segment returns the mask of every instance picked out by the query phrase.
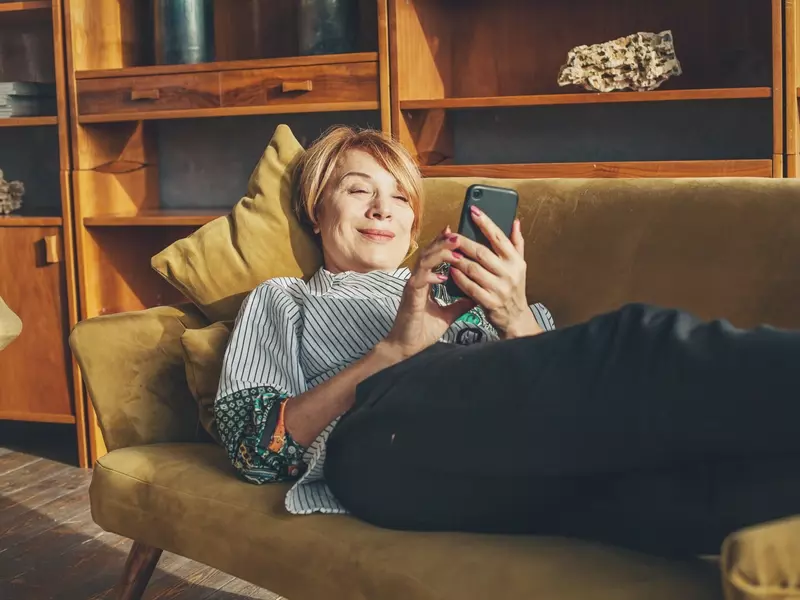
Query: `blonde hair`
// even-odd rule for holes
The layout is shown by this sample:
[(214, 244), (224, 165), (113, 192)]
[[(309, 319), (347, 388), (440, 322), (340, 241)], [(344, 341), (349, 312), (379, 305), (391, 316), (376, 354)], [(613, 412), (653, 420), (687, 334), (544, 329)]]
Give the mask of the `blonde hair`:
[(330, 128), (311, 145), (301, 158), (295, 171), (297, 193), (293, 197), (293, 208), (301, 222), (313, 229), (318, 226), (318, 211), (327, 189), (342, 158), (349, 150), (360, 150), (370, 155), (397, 180), (399, 189), (407, 197), (415, 216), (411, 231), (412, 249), (416, 247), (422, 219), (422, 179), (418, 166), (408, 151), (397, 141), (379, 131), (370, 129), (357, 129), (345, 126), (335, 126)]

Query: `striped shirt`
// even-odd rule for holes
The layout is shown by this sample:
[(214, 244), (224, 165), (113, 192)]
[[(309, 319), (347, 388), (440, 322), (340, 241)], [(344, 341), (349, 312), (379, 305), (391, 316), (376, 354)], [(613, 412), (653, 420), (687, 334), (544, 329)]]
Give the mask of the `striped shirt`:
[[(322, 268), (307, 283), (297, 278), (276, 278), (264, 282), (249, 294), (242, 305), (225, 354), (217, 400), (248, 389), (269, 386), (288, 396), (297, 396), (327, 380), (363, 356), (388, 334), (393, 324), (410, 270), (404, 268), (391, 272), (374, 271), (369, 273), (347, 272), (334, 274)], [(302, 460), (308, 467), (287, 493), (285, 508), (293, 514), (347, 513), (322, 479), (327, 439), (339, 419), (326, 428), (306, 450)], [(497, 340), (497, 332), (488, 322), (480, 309), (474, 309), (453, 324), (441, 338), (441, 342), (463, 344)], [(530, 307), (539, 325), (546, 330), (554, 329), (552, 317), (544, 306), (536, 303)], [(449, 302), (443, 286), (434, 286), (434, 296), (442, 305)]]

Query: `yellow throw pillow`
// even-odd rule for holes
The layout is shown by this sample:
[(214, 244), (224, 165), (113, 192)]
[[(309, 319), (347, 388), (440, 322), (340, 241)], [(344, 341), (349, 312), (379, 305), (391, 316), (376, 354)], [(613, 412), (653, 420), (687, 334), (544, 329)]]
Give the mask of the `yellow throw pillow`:
[(200, 308), (211, 322), (233, 320), (246, 294), (267, 279), (281, 276), (309, 278), (322, 264), (321, 252), (312, 234), (301, 226), (292, 209), (292, 178), (294, 169), (304, 150), (287, 125), (279, 125), (250, 178), (246, 195), (233, 208), (230, 214), (208, 223), (186, 238), (177, 241), (152, 258), (151, 264), (154, 269)]
[(187, 329), (180, 338), (184, 356), (187, 381), (191, 392), (198, 405), (200, 423), (216, 442), (220, 444), (220, 438), (217, 430), (213, 408), (222, 368), (223, 359), (233, 323), (234, 322), (218, 322), (201, 329)]

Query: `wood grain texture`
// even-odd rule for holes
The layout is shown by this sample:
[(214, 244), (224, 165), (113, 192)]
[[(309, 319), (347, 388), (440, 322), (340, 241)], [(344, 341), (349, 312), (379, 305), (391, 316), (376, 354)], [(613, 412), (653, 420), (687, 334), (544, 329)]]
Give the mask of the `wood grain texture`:
[(332, 112), (365, 111), (373, 111), (379, 109), (378, 101), (353, 101), (349, 102), (306, 103), (308, 102), (285, 103), (251, 106), (229, 107), (208, 109), (174, 110), (156, 110), (144, 112), (124, 112), (118, 113), (80, 116), (79, 121), (81, 125), (134, 121), (134, 122), (152, 120), (206, 118), (258, 115)]
[(37, 422), (42, 423), (71, 424), (76, 424), (76, 416), (67, 414), (34, 413), (27, 411), (5, 410), (0, 408), (0, 420)]
[(236, 61), (203, 63), (183, 65), (163, 65), (80, 71), (73, 73), (77, 80), (109, 78), (166, 75), (176, 75), (237, 70), (311, 66), (368, 62), (375, 62), (379, 59), (377, 52), (363, 52), (326, 55), (302, 56), (294, 56), (275, 58), (262, 58)]
[(249, 70), (224, 71), (220, 73), (221, 105), (226, 108), (231, 107), (278, 106), (296, 104), (325, 104), (359, 102), (368, 102), (377, 104), (379, 96), (377, 66), (374, 62), (348, 63), (332, 65)]
[(82, 115), (112, 114), (136, 111), (137, 112), (215, 108), (220, 106), (220, 77), (218, 73), (193, 73), (195, 74), (126, 77), (110, 79), (80, 80), (77, 85), (78, 113)]
[(56, 125), (58, 122), (58, 116), (36, 116), (34, 117), (22, 117), (0, 118), (0, 127), (24, 127), (47, 126)]
[(117, 588), (117, 597), (121, 600), (141, 600), (143, 595), (162, 553), (161, 549), (151, 547), (134, 541), (127, 559), (121, 580)]
[(550, 94), (523, 96), (499, 96), (468, 98), (451, 98), (428, 100), (405, 101), (400, 103), (401, 110), (438, 109), (436, 108), (457, 109), (528, 106), (574, 104), (585, 104), (698, 100), (715, 100), (757, 98), (770, 98), (774, 90), (768, 87), (758, 87), (756, 88), (739, 88), (629, 92)]
[(381, 128), (384, 133), (392, 134), (391, 82), (390, 67), (390, 41), (388, 7), (388, 0), (377, 0), (377, 15), (378, 73), (381, 119)]
[(597, 163), (552, 163), (530, 164), (464, 165), (450, 165), (421, 167), (424, 177), (486, 177), (509, 178), (634, 178), (657, 177), (772, 177), (772, 160), (762, 160), (694, 161)]
[[(772, 0), (771, 4), (772, 10), (772, 34), (771, 38), (772, 46), (772, 86), (773, 108), (773, 154), (782, 155), (784, 151), (784, 66), (783, 37), (784, 33), (782, 0)], [(783, 169), (779, 173), (776, 169), (774, 177), (783, 177)]]
[(785, 118), (786, 143), (785, 152), (787, 156), (787, 176), (792, 177), (797, 177), (798, 173), (796, 156), (799, 150), (798, 143), (798, 128), (800, 128), (800, 112), (798, 108), (798, 99), (800, 95), (800, 89), (798, 89), (800, 62), (798, 36), (800, 36), (800, 28), (798, 22), (800, 15), (797, 5), (796, 0), (784, 0), (785, 4), (785, 105), (786, 109)]
[(298, 52), (298, 2), (294, 0), (238, 0), (234, 2), (227, 0), (216, 0), (214, 8), (215, 28), (215, 48), (217, 61), (231, 61), (251, 59), (296, 56)]
[(99, 215), (85, 218), (83, 224), (87, 227), (132, 227), (193, 226), (201, 226), (220, 217), (228, 214), (230, 210), (205, 210), (199, 209), (193, 210), (161, 209), (159, 210), (147, 210), (128, 215), (113, 214)]
[[(37, 456), (0, 447), (0, 563), (0, 596), (6, 600), (24, 600), (36, 598), (111, 600), (117, 598), (115, 587), (124, 569), (127, 554), (133, 545), (131, 541), (103, 530), (92, 521), (86, 493), (91, 477), (91, 472)], [(247, 599), (282, 600), (279, 596), (209, 567), (174, 554), (163, 552), (144, 595), (152, 600), (243, 600)]]
[(0, 3), (0, 13), (5, 13), (31, 11), (45, 11), (49, 12), (52, 8), (52, 2), (49, 0), (28, 0), (26, 1), (20, 1)]
[(87, 230), (84, 251), (84, 259), (91, 268), (85, 269), (83, 278), (85, 287), (84, 318), (142, 309), (187, 301), (184, 297), (153, 270), (150, 265), (150, 258), (173, 242), (190, 234), (196, 227), (94, 227)]
[(58, 216), (29, 216), (14, 213), (10, 215), (0, 215), (0, 227), (60, 227), (63, 223), (62, 217)]
[(94, 0), (64, 0), (67, 29), (68, 53), (72, 70), (114, 69), (140, 65), (153, 55), (148, 36), (141, 33), (148, 31), (147, 24), (153, 21), (147, 10), (149, 3), (141, 0), (116, 0), (112, 2), (98, 2)]
[(579, 45), (603, 42), (634, 32), (672, 30), (684, 74), (667, 81), (661, 89), (685, 89), (772, 86), (772, 12), (769, 4), (747, 0), (678, 0), (668, 3), (634, 0), (620, 0), (610, 5), (589, 0), (576, 0), (566, 10), (563, 4), (546, 0), (509, 0), (491, 3), (444, 0), (397, 0), (393, 3), (397, 19), (400, 100), (552, 94), (559, 92), (558, 75), (570, 49)]
[(63, 263), (46, 264), (44, 240), (47, 236), (61, 237), (61, 229), (57, 227), (16, 227), (0, 229), (0, 273), (12, 275), (0, 277), (0, 295), (24, 323), (22, 333), (16, 341), (4, 350), (0, 362), (0, 376), (3, 392), (0, 396), (0, 413), (37, 420), (53, 420), (55, 414), (65, 419), (74, 417), (71, 395), (71, 368), (66, 338), (68, 330), (68, 315)]

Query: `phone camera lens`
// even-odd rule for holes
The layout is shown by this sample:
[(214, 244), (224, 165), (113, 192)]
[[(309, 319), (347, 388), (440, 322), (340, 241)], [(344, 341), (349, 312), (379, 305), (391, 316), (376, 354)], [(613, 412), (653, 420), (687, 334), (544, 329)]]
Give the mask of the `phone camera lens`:
[(473, 191), (473, 196), (475, 199), (479, 199), (482, 198), (483, 194), (482, 190), (478, 189)]

